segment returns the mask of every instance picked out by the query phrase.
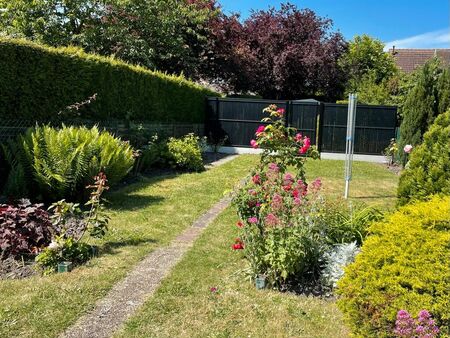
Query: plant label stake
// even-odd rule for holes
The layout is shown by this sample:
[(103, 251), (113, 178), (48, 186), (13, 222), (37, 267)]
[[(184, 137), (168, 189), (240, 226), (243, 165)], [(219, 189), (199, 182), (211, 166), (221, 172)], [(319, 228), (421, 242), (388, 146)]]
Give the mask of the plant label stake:
[(345, 162), (345, 187), (344, 198), (348, 200), (349, 190), (349, 184), (352, 178), (352, 167), (354, 148), (355, 123), (356, 119), (357, 94), (350, 94), (349, 97), (348, 113), (347, 124), (346, 143)]

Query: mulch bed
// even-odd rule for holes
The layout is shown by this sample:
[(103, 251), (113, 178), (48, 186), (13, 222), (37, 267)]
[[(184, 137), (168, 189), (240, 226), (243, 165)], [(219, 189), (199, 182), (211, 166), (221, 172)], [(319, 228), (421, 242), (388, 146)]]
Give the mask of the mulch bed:
[(6, 259), (0, 260), (0, 280), (13, 279), (20, 279), (29, 277), (36, 274), (37, 272), (34, 267), (35, 264), (34, 261), (26, 260), (23, 261), (12, 258), (8, 258)]

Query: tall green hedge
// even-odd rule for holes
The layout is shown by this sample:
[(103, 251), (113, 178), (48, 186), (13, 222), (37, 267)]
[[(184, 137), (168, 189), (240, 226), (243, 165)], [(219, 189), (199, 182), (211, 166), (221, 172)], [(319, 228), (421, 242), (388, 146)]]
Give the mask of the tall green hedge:
[(189, 81), (181, 76), (168, 75), (131, 65), (113, 58), (108, 58), (86, 53), (77, 47), (53, 48), (21, 40), (0, 38), (0, 116), (5, 118), (36, 119), (48, 120), (69, 105), (83, 101), (95, 93), (99, 94), (97, 100), (88, 106), (83, 117), (101, 120), (110, 118), (166, 122), (201, 123), (205, 120), (205, 96), (214, 96), (218, 94)]

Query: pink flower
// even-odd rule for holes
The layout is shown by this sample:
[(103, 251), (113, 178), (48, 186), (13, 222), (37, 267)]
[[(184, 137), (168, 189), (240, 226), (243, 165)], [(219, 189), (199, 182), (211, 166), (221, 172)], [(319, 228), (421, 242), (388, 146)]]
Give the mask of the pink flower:
[(301, 154), (305, 154), (309, 149), (311, 147), (311, 143), (310, 138), (309, 138), (305, 136), (303, 140), (303, 146), (299, 149), (299, 153)]
[(284, 176), (284, 183), (286, 184), (293, 183), (294, 181), (294, 176), (292, 174), (288, 173), (287, 172)]
[(258, 221), (256, 217), (252, 217), (248, 219), (248, 222), (252, 224), (256, 224)]
[(411, 152), (413, 148), (413, 146), (409, 144), (407, 145), (405, 145), (404, 150), (404, 152), (408, 154), (411, 153)]
[(273, 171), (274, 172), (278, 172), (279, 170), (279, 168), (277, 164), (275, 163), (270, 163), (268, 166), (269, 170)]
[(302, 139), (302, 135), (301, 133), (297, 133), (294, 138), (294, 139), (296, 142), (300, 142)]
[(298, 206), (299, 205), (301, 205), (301, 199), (297, 197), (295, 198), (294, 199), (294, 204)]
[(282, 208), (283, 204), (282, 205), (283, 199), (281, 195), (276, 193), (273, 197), (272, 200), (272, 207), (274, 210), (278, 210), (278, 209)]
[(257, 129), (255, 134), (257, 137), (265, 131), (265, 126), (262, 125), (257, 128), (259, 129)]
[(279, 116), (283, 116), (285, 112), (285, 109), (281, 108), (277, 109), (277, 112)]
[(279, 221), (279, 220), (274, 214), (270, 213), (266, 216), (265, 220), (266, 224), (270, 226), (274, 226), (278, 225)]
[(309, 150), (309, 148), (311, 145), (311, 143), (310, 138), (305, 136), (304, 139), (303, 143), (305, 147), (306, 146)]
[(322, 182), (320, 178), (318, 178), (311, 183), (312, 189), (312, 190), (317, 192), (318, 191), (319, 191), (322, 185)]
[(216, 287), (211, 287), (210, 290), (211, 293), (217, 293), (218, 292), (218, 288)]
[(255, 149), (259, 148), (259, 144), (258, 146), (257, 141), (252, 139), (250, 142), (251, 147)]
[(258, 185), (261, 184), (261, 179), (260, 175), (256, 174), (258, 175), (254, 175), (252, 178), (253, 183)]

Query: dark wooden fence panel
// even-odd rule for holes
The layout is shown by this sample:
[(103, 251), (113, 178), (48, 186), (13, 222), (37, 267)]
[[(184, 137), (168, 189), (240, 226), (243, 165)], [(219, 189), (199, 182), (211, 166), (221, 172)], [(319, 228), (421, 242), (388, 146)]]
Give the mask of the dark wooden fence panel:
[(320, 103), (309, 103), (291, 102), (291, 109), (288, 113), (288, 117), (289, 125), (293, 127), (298, 129), (303, 135), (307, 136), (311, 139), (311, 143), (315, 145), (317, 144), (317, 139), (318, 135), (317, 128), (318, 118), (320, 110)]
[(262, 110), (271, 104), (275, 104), (280, 108), (287, 108), (287, 101), (279, 101), (236, 99), (227, 99), (209, 98), (207, 102), (208, 108), (207, 135), (217, 140), (227, 137), (226, 145), (244, 147), (248, 147), (250, 140), (254, 138), (256, 129), (262, 124), (261, 119), (268, 116)]
[[(207, 102), (208, 108), (208, 120), (206, 124), (206, 134), (216, 140), (227, 138), (226, 145), (244, 147), (249, 147), (250, 140), (255, 137), (255, 129), (261, 124), (260, 120), (266, 116), (262, 110), (271, 104), (275, 104), (279, 107), (286, 109), (287, 124), (296, 128), (303, 134), (311, 138), (312, 143), (318, 145), (319, 151), (345, 153), (345, 143), (348, 106), (343, 104), (334, 104), (328, 103), (245, 99), (224, 98), (209, 98)], [(397, 107), (358, 105), (357, 112), (355, 134), (355, 153), (380, 155), (389, 143), (391, 138), (394, 138), (397, 125)]]
[[(395, 133), (397, 125), (397, 111), (396, 107), (380, 106), (358, 105), (357, 110), (355, 130), (355, 153), (381, 155), (383, 151), (389, 144), (391, 138), (395, 138)], [(321, 151), (328, 152), (336, 152), (340, 153), (345, 152), (345, 144), (347, 117), (347, 111), (348, 107), (345, 105), (324, 103), (322, 139)]]

